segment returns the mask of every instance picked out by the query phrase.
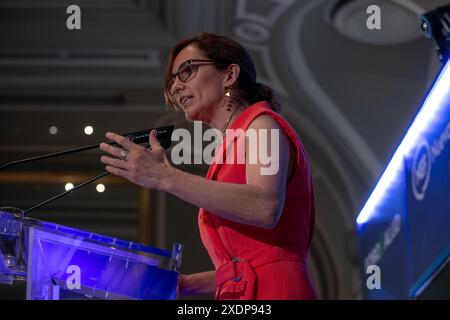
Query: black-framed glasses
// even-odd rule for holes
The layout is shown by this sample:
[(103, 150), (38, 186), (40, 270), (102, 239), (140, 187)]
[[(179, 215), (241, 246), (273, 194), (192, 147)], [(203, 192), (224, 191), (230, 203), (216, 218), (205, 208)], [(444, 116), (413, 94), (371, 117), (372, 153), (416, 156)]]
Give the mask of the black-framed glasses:
[(189, 59), (180, 65), (179, 70), (175, 74), (171, 74), (168, 78), (167, 88), (170, 90), (174, 83), (177, 77), (182, 83), (186, 82), (195, 76), (197, 72), (199, 66), (210, 65), (216, 64), (212, 60), (198, 59)]

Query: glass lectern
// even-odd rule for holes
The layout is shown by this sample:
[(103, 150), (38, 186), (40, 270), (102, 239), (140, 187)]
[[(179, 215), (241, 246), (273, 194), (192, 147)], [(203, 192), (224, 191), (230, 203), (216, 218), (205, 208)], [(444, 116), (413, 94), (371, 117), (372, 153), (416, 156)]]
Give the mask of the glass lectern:
[(24, 217), (20, 209), (2, 208), (0, 212), (0, 283), (7, 283), (11, 284), (15, 281), (27, 281), (26, 298), (30, 300), (96, 299), (176, 299), (179, 272), (181, 267), (182, 245), (174, 243), (172, 251), (155, 248), (131, 242), (30, 218)]

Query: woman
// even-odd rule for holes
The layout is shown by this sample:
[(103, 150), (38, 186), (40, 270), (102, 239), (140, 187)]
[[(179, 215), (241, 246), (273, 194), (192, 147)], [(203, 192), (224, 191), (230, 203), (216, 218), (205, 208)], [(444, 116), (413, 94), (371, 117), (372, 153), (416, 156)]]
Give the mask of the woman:
[(201, 121), (221, 131), (223, 135), (231, 129), (269, 133), (266, 141), (271, 141), (273, 134), (279, 139), (276, 144), (268, 143), (269, 154), (274, 153), (278, 162), (276, 172), (269, 174), (261, 174), (268, 164), (257, 157), (257, 161), (250, 161), (252, 156), (260, 150), (250, 144), (248, 136), (245, 141), (245, 163), (217, 160), (237, 144), (234, 138), (225, 138), (205, 178), (190, 174), (172, 167), (154, 132), (150, 136), (151, 150), (135, 144), (123, 137), (113, 133), (107, 133), (106, 137), (120, 144), (123, 149), (104, 144), (100, 148), (114, 157), (102, 156), (101, 161), (106, 164), (106, 170), (144, 187), (163, 190), (199, 207), (199, 225), (201, 237), (215, 267), (213, 271), (180, 276), (179, 295), (215, 294), (216, 299), (315, 299), (316, 295), (307, 268), (307, 259), (314, 226), (314, 203), (310, 169), (306, 154), (300, 141), (292, 127), (276, 112), (278, 105), (272, 101), (272, 92), (269, 88), (256, 82), (255, 67), (248, 53), (241, 45), (226, 37), (202, 32), (195, 37), (178, 43), (172, 50), (166, 72), (164, 93), (168, 104), (184, 112), (187, 119)]

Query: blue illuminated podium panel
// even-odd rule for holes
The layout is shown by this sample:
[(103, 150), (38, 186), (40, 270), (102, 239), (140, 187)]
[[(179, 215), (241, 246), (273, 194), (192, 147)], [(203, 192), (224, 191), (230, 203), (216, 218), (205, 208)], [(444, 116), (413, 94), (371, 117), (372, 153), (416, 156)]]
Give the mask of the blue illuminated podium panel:
[[(417, 115), (357, 219), (357, 232), (363, 275), (363, 289), (366, 299), (408, 299), (418, 297), (437, 273), (448, 264), (450, 255), (450, 61), (441, 71)], [(367, 271), (369, 266), (379, 266), (379, 288), (367, 285), (367, 281), (373, 274)]]
[(94, 299), (176, 299), (179, 272), (181, 264), (182, 245), (174, 244), (172, 251), (154, 248), (122, 240), (38, 220), (25, 218), (19, 214), (15, 213), (0, 211), (0, 281), (7, 284), (19, 280), (27, 281), (27, 300)]
[[(446, 261), (450, 255), (450, 130), (450, 116), (437, 120), (411, 154), (406, 159), (406, 183), (411, 254), (410, 260), (411, 268), (411, 281), (410, 296), (414, 295), (419, 292), (426, 282)], [(447, 109), (450, 114), (450, 101)]]

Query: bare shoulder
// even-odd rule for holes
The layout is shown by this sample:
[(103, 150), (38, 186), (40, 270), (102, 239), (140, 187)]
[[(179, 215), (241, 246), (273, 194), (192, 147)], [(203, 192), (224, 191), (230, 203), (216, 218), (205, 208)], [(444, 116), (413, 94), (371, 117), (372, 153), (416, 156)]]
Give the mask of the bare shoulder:
[(280, 142), (283, 144), (288, 144), (289, 139), (284, 131), (277, 121), (272, 117), (270, 115), (264, 114), (260, 114), (262, 115), (257, 116), (250, 124), (248, 128), (250, 128), (254, 130), (267, 129), (270, 137), (270, 135), (274, 129), (278, 132), (280, 138)]
[(274, 118), (269, 115), (265, 114), (262, 114), (258, 116), (250, 123), (249, 128), (256, 129), (281, 129), (280, 125), (278, 123)]

